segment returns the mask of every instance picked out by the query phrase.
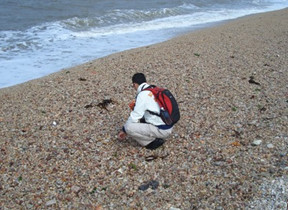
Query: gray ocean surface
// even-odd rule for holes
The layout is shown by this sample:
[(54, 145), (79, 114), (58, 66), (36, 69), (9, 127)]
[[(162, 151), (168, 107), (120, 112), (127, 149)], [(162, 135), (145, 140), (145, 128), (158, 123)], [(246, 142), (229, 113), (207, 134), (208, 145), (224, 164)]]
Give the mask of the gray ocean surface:
[(1, 0), (0, 5), (0, 88), (6, 87), (44, 76), (54, 72), (120, 51), (161, 42), (183, 33), (221, 21), (256, 13), (276, 10), (288, 7), (288, 0), (160, 0), (148, 0), (144, 1), (132, 0), (32, 0)]

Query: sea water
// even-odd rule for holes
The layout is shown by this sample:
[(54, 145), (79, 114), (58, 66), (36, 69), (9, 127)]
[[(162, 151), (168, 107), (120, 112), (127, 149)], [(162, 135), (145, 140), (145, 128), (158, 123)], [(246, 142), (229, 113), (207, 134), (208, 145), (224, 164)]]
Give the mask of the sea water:
[(252, 14), (280, 9), (288, 7), (288, 0), (169, 0), (84, 0), (0, 0), (0, 88), (11, 86), (44, 76), (57, 71), (117, 52), (129, 49), (148, 45), (164, 41), (183, 33), (208, 24)]

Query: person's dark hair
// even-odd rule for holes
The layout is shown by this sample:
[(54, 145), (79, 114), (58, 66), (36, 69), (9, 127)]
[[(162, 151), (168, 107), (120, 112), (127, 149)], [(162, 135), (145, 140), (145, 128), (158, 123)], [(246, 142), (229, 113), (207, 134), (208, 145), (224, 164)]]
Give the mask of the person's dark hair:
[(133, 83), (137, 83), (138, 85), (142, 85), (141, 84), (146, 82), (146, 79), (144, 74), (142, 73), (137, 73), (133, 75), (132, 80)]

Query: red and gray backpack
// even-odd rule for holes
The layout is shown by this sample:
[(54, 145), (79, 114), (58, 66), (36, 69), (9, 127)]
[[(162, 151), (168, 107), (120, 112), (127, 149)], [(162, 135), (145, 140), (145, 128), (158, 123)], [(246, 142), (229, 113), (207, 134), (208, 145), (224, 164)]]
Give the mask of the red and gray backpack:
[(147, 90), (152, 92), (156, 100), (160, 107), (160, 114), (149, 111), (152, 114), (159, 116), (166, 125), (173, 125), (179, 121), (180, 117), (180, 113), (178, 105), (176, 100), (170, 91), (166, 89), (158, 87), (154, 85), (150, 85), (150, 86), (142, 90)]

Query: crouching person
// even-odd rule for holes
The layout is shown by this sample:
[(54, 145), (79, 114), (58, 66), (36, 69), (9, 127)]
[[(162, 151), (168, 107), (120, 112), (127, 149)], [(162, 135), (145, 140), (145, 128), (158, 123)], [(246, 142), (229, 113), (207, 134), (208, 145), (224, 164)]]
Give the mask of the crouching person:
[(119, 132), (118, 137), (119, 140), (124, 140), (128, 135), (135, 140), (141, 145), (148, 149), (152, 150), (156, 149), (162, 145), (172, 132), (173, 126), (171, 125), (167, 125), (164, 123), (159, 115), (155, 114), (160, 112), (160, 108), (158, 104), (155, 100), (154, 96), (152, 92), (144, 89), (149, 87), (150, 85), (146, 83), (146, 79), (144, 74), (140, 73), (133, 74), (132, 80), (133, 86), (137, 93), (136, 100), (133, 108), (133, 104), (129, 104), (132, 110), (128, 119), (123, 127), (122, 131)]

